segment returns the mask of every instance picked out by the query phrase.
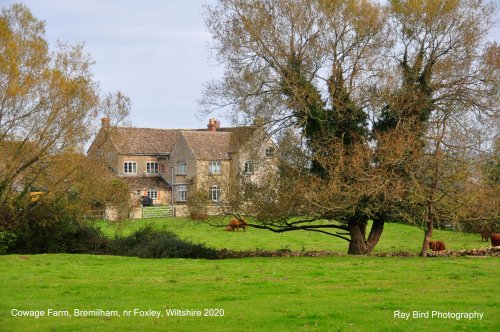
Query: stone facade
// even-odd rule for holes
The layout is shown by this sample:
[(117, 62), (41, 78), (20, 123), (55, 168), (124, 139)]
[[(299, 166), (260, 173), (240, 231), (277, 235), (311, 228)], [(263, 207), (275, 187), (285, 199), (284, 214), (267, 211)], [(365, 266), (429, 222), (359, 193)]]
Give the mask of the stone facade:
[[(173, 183), (174, 189), (173, 188), (174, 204), (178, 205), (182, 205), (186, 204), (187, 196), (188, 192), (194, 191), (193, 181), (196, 177), (197, 171), (196, 157), (186, 141), (185, 137), (181, 135), (171, 151), (170, 159), (173, 170), (169, 177), (168, 176), (169, 183)], [(186, 195), (182, 197), (178, 190), (183, 186), (186, 190)], [(176, 209), (176, 212), (181, 213), (181, 209)], [(174, 178), (172, 182), (172, 173)]]
[[(214, 119), (210, 119), (207, 129), (184, 130), (176, 129), (157, 129), (122, 127), (110, 127), (108, 121), (105, 117), (102, 121), (102, 127), (88, 151), (88, 155), (103, 159), (114, 173), (129, 184), (132, 199), (137, 199), (143, 196), (150, 196), (154, 205), (174, 205), (176, 215), (184, 215), (188, 213), (186, 203), (190, 194), (202, 190), (206, 191), (210, 201), (220, 202), (224, 200), (224, 187), (230, 179), (249, 168), (244, 164), (254, 157), (262, 157), (266, 149), (274, 147), (270, 138), (250, 135), (248, 139), (243, 139), (244, 143), (236, 143), (234, 137), (244, 136), (234, 134), (239, 128), (220, 128), (220, 123)], [(254, 175), (258, 173), (251, 169)]]

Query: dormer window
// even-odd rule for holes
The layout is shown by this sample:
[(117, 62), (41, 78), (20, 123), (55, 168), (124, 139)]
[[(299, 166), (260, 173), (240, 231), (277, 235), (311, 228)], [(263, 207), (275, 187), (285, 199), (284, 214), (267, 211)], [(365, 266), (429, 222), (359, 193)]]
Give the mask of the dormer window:
[(212, 174), (221, 174), (221, 162), (219, 161), (210, 161), (208, 167), (209, 173)]
[(136, 174), (137, 172), (137, 163), (135, 162), (127, 161), (123, 163), (125, 164), (124, 165), (123, 170), (125, 174)]

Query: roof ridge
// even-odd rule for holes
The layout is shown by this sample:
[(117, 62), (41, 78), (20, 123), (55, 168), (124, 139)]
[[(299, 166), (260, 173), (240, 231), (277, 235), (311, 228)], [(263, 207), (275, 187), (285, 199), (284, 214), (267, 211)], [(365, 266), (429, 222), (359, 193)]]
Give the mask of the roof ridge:
[(204, 133), (202, 134), (208, 133), (212, 134), (216, 133), (214, 134), (220, 133), (229, 134), (232, 132), (226, 131), (217, 131), (199, 130), (194, 130), (190, 129), (192, 130), (180, 130), (183, 132), (200, 133)]
[(109, 128), (114, 129), (126, 129), (147, 130), (152, 130), (173, 131), (185, 131), (196, 132), (225, 133), (229, 132), (226, 130), (230, 129), (251, 128), (249, 127), (244, 126), (232, 127), (224, 127), (218, 128), (221, 130), (214, 131), (210, 131), (204, 128), (155, 128), (143, 127), (121, 126), (112, 126)]
[(184, 129), (166, 128), (155, 128), (139, 127), (121, 126), (113, 126), (112, 129), (130, 129), (145, 130), (143, 129), (150, 130), (155, 130), (172, 131), (180, 131)]

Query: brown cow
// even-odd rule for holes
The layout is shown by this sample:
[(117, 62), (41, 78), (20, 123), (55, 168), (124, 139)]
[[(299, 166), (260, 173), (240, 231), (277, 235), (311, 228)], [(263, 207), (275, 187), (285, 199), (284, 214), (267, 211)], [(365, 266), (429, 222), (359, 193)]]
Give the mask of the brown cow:
[(492, 233), (490, 238), (491, 240), (492, 246), (500, 246), (500, 234), (498, 233)]
[(248, 225), (246, 221), (242, 219), (237, 219), (235, 218), (231, 220), (231, 221), (227, 226), (225, 229), (227, 231), (234, 231), (235, 229), (239, 232), (239, 228), (243, 228), (244, 232), (248, 226)]
[(446, 248), (444, 242), (440, 241), (430, 241), (429, 244), (429, 248), (433, 250), (431, 251), (439, 251), (446, 250)]
[(486, 230), (482, 230), (480, 233), (482, 240), (482, 242), (487, 242), (489, 240), (491, 233), (490, 231)]

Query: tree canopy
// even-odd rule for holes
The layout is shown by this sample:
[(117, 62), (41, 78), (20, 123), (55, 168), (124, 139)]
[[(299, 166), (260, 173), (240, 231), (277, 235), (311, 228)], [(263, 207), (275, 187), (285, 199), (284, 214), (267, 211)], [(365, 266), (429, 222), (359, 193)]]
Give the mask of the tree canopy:
[[(499, 69), (498, 44), (486, 40), (496, 8), (492, 3), (476, 0), (451, 0), (429, 1), (394, 0), (384, 4), (375, 1), (359, 0), (321, 1), (221, 0), (215, 5), (205, 7), (205, 21), (213, 39), (212, 47), (226, 72), (221, 80), (208, 83), (201, 103), (207, 112), (229, 106), (236, 122), (265, 128), (273, 137), (281, 138), (279, 162), (282, 171), (265, 185), (253, 185), (242, 179), (232, 203), (251, 198), (252, 204), (234, 204), (236, 209), (257, 217), (254, 226), (280, 232), (300, 229), (319, 230), (349, 240), (349, 253), (358, 254), (370, 252), (379, 240), (385, 221), (406, 219), (427, 226), (423, 249), (425, 253), (434, 223), (443, 223), (458, 218), (451, 213), (472, 199), (472, 195), (458, 195), (460, 186), (482, 183), (471, 164), (498, 133)], [(300, 151), (305, 158), (290, 158), (289, 151)], [(287, 141), (296, 136), (295, 149), (290, 150)], [(369, 219), (373, 221), (370, 233), (365, 234)]]
[[(2, 9), (0, 19), (0, 226), (13, 227), (19, 220), (40, 208), (42, 204), (59, 200), (75, 189), (75, 184), (90, 181), (89, 175), (100, 173), (89, 170), (98, 166), (91, 166), (84, 156), (84, 147), (95, 132), (96, 120), (100, 114), (111, 115), (114, 121), (121, 121), (128, 115), (130, 100), (121, 93), (103, 95), (91, 69), (93, 62), (84, 50), (83, 44), (71, 45), (60, 43), (52, 50), (45, 38), (45, 24), (33, 16), (27, 7), (19, 3)], [(33, 187), (43, 187), (45, 192), (50, 192), (44, 199), (31, 200), (29, 194)]]

